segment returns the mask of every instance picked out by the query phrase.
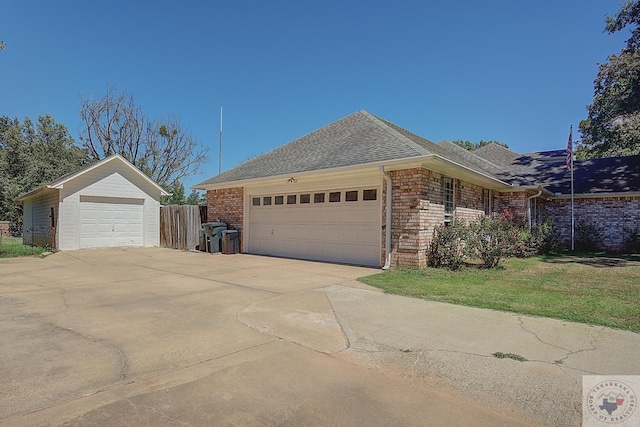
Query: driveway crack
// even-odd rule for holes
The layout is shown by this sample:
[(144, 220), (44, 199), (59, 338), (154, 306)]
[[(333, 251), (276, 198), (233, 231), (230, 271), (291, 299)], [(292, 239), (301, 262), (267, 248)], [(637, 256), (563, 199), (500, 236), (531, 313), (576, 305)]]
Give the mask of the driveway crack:
[(136, 405), (131, 399), (126, 399), (130, 406), (137, 410), (141, 409), (144, 410), (149, 410), (162, 418), (181, 425), (188, 426), (193, 426), (193, 424), (187, 423), (179, 420), (175, 418), (171, 417), (154, 407), (144, 406), (140, 405)]

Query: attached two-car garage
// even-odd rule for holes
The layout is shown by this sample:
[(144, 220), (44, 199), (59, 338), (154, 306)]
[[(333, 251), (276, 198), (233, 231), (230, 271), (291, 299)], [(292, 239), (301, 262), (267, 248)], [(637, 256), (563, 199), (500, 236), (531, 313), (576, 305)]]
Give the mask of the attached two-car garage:
[(249, 195), (248, 238), (248, 252), (258, 254), (376, 266), (380, 266), (381, 256), (381, 208), (379, 187), (368, 187), (260, 194)]

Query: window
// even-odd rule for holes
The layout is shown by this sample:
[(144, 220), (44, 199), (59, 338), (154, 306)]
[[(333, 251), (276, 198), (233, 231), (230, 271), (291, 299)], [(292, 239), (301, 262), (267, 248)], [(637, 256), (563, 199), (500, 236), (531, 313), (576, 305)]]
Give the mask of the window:
[(324, 203), (325, 199), (325, 193), (315, 193), (314, 196), (314, 203)]
[(444, 221), (445, 225), (451, 225), (453, 217), (454, 211), (454, 184), (453, 179), (449, 178), (443, 178), (443, 189), (444, 211)]
[(263, 204), (264, 206), (268, 206), (272, 204), (272, 197), (270, 196), (267, 196), (263, 197)]
[(491, 213), (491, 191), (486, 189), (483, 189), (483, 201), (484, 211), (485, 215), (490, 215)]
[(276, 206), (277, 205), (283, 205), (284, 200), (284, 196), (275, 196), (274, 201)]
[(300, 197), (300, 203), (302, 204), (306, 204), (310, 203), (310, 194), (301, 194)]
[(341, 193), (339, 192), (330, 192), (329, 195), (329, 202), (340, 202), (341, 198)]
[(358, 191), (346, 191), (345, 194), (345, 201), (349, 202), (354, 201), (358, 201)]
[(295, 195), (288, 195), (287, 198), (287, 204), (296, 204), (297, 196)]
[(368, 190), (363, 190), (363, 199), (364, 201), (368, 201), (377, 200), (377, 190), (375, 189), (372, 189)]
[(258, 197), (254, 197), (252, 200), (252, 205), (255, 206), (260, 206), (260, 200), (262, 200)]

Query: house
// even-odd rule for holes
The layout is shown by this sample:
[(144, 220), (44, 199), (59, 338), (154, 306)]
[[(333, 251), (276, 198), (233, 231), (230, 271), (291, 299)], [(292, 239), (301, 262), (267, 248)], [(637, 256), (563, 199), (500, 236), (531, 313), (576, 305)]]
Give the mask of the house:
[[(394, 124), (364, 111), (359, 111), (192, 187), (207, 191), (208, 221), (225, 221), (241, 231), (241, 252), (375, 266), (421, 267), (426, 265), (428, 247), (436, 226), (450, 223), (454, 218), (473, 219), (480, 215), (507, 210), (528, 220), (532, 226), (548, 216), (557, 222), (565, 239), (568, 200), (567, 185), (570, 180), (561, 151), (521, 155), (494, 143), (472, 153), (450, 142), (433, 143)], [(640, 219), (640, 162), (635, 158), (602, 159), (576, 163), (576, 181), (580, 178), (578, 212), (602, 225), (621, 230), (624, 223), (637, 224)], [(613, 249), (621, 244), (621, 234), (611, 231), (604, 243)], [(603, 209), (614, 209), (617, 218), (601, 214)]]
[(150, 247), (159, 245), (159, 220), (160, 196), (169, 194), (119, 154), (115, 154), (56, 180), (19, 197), (16, 201), (23, 206), (23, 237), (25, 244), (47, 245), (62, 250), (105, 247), (134, 246)]

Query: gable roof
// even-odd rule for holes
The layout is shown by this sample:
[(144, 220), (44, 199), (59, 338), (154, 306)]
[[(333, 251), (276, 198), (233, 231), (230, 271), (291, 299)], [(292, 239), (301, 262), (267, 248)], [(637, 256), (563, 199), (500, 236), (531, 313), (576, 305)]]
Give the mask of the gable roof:
[[(218, 188), (225, 184), (300, 173), (379, 164), (392, 161), (421, 160), (425, 166), (432, 159), (428, 166), (447, 164), (448, 171), (466, 171), (483, 180), (487, 178), (501, 189), (521, 187), (541, 187), (554, 194), (566, 194), (570, 185), (570, 177), (565, 164), (565, 151), (561, 150), (523, 154), (517, 153), (499, 144), (491, 143), (472, 152), (446, 140), (436, 144), (401, 127), (360, 109), (359, 111), (191, 187), (197, 189)], [(640, 155), (606, 159), (597, 159), (575, 162), (574, 193), (579, 194), (595, 194), (640, 191)]]
[(431, 154), (427, 147), (417, 144), (394, 129), (378, 118), (364, 111), (359, 111), (253, 159), (198, 184), (194, 188), (214, 184), (306, 172), (421, 156)]
[(108, 157), (78, 170), (65, 175), (51, 182), (19, 196), (15, 201), (20, 202), (32, 197), (39, 193), (49, 190), (62, 189), (64, 184), (95, 169), (103, 166), (111, 162), (120, 162), (129, 168), (158, 190), (160, 194), (165, 196), (170, 194), (150, 178), (119, 154), (114, 154)]

